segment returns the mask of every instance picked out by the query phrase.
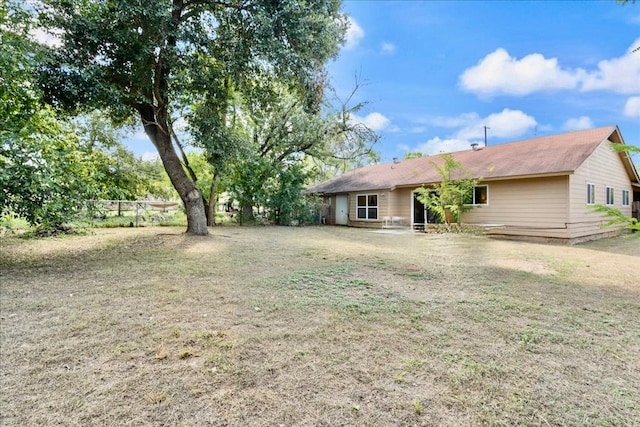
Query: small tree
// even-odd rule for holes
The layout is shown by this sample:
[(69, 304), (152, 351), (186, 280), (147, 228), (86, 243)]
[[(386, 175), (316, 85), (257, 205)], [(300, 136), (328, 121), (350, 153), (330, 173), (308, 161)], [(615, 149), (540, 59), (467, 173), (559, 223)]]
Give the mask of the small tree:
[(467, 176), (463, 177), (455, 177), (461, 169), (463, 165), (454, 159), (452, 154), (446, 153), (439, 156), (444, 160), (441, 165), (431, 162), (434, 167), (441, 178), (440, 183), (430, 187), (421, 187), (415, 190), (418, 193), (417, 198), (423, 205), (434, 212), (439, 217), (441, 221), (449, 225), (454, 222), (460, 225), (463, 212), (472, 208), (469, 204), (469, 197), (472, 193), (474, 188), (478, 183), (480, 179), (474, 179)]

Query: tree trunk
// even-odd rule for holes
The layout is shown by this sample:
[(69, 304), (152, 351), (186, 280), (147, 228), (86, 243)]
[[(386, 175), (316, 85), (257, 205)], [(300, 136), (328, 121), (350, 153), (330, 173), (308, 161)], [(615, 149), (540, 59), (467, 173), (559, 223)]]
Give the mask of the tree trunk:
[(187, 217), (187, 229), (185, 233), (197, 235), (207, 235), (208, 233), (205, 207), (202, 196), (193, 182), (186, 173), (172, 143), (166, 116), (166, 108), (158, 108), (148, 104), (139, 104), (138, 108), (144, 127), (145, 131), (157, 150), (166, 172), (184, 204)]
[(445, 208), (445, 223), (448, 225), (454, 222), (454, 216), (453, 212), (449, 209)]
[(207, 208), (207, 223), (210, 227), (216, 225), (215, 220), (215, 209), (217, 201), (217, 190), (219, 175), (216, 170), (214, 172), (212, 182), (210, 189), (209, 202)]
[(241, 217), (240, 225), (244, 224), (245, 222), (249, 222), (253, 221), (254, 217), (253, 212), (253, 206), (251, 205), (245, 205), (241, 207), (241, 211), (240, 213)]

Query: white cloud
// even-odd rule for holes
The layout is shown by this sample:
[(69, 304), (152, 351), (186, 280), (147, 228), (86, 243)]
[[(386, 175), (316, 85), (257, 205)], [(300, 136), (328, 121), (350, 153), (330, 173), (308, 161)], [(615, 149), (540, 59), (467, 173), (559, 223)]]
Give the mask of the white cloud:
[(458, 139), (454, 138), (450, 139), (442, 139), (439, 137), (435, 137), (422, 144), (418, 145), (414, 151), (417, 151), (429, 155), (466, 150), (471, 149), (470, 141), (463, 139)]
[(62, 46), (62, 41), (60, 37), (61, 34), (55, 34), (51, 33), (39, 28), (35, 28), (30, 31), (30, 35), (31, 39), (41, 44), (49, 47), (56, 48)]
[(145, 161), (156, 161), (160, 159), (159, 155), (157, 152), (145, 151), (141, 156), (142, 160)]
[(380, 113), (376, 112), (373, 112), (364, 117), (360, 117), (356, 115), (352, 115), (351, 118), (354, 122), (362, 123), (370, 129), (376, 132), (388, 128), (391, 123), (389, 119)]
[(459, 129), (451, 136), (457, 139), (469, 140), (475, 138), (484, 138), (484, 126), (489, 127), (488, 134), (494, 137), (507, 138), (517, 137), (526, 133), (528, 130), (537, 126), (537, 122), (534, 118), (519, 110), (513, 110), (506, 108), (503, 111), (483, 117), (476, 113), (464, 113), (455, 117), (439, 117), (432, 120), (431, 123), (436, 126), (448, 128)]
[(513, 138), (521, 136), (539, 125), (534, 118), (519, 110), (513, 110), (505, 108), (503, 111), (483, 117), (476, 113), (465, 113), (455, 117), (438, 117), (429, 121), (432, 124), (439, 127), (452, 129), (453, 133), (444, 138), (437, 136), (419, 145), (413, 150), (404, 151), (419, 151), (429, 155), (444, 152), (450, 152), (470, 149), (472, 143), (484, 144), (484, 126), (488, 127), (487, 134), (489, 142), (493, 138)]
[(352, 17), (348, 16), (347, 19), (347, 23), (348, 27), (346, 32), (345, 41), (345, 49), (349, 50), (355, 48), (359, 43), (365, 35), (364, 31)]
[[(504, 138), (512, 138), (524, 135), (529, 130), (535, 127), (538, 124), (534, 118), (519, 110), (512, 110), (505, 108), (502, 112), (489, 115), (483, 121), (486, 126), (490, 128), (490, 133), (492, 136)], [(484, 129), (481, 130), (484, 134)]]
[(528, 55), (519, 60), (513, 57), (503, 48), (499, 48), (486, 56), (476, 65), (464, 71), (459, 79), (460, 85), (465, 90), (480, 95), (495, 95), (499, 94), (514, 95), (525, 95), (533, 92), (563, 89), (573, 89), (578, 85), (575, 72), (562, 70), (559, 66), (556, 58), (546, 59), (543, 55), (536, 53)]
[(634, 41), (624, 56), (607, 60), (600, 61), (598, 64), (598, 70), (587, 73), (584, 77), (581, 88), (582, 91), (605, 90), (623, 94), (640, 94), (640, 52), (632, 53), (632, 50), (640, 45), (640, 38)]
[(179, 116), (172, 124), (174, 131), (178, 132), (179, 133), (183, 133), (188, 129), (189, 125), (184, 116)]
[(149, 138), (145, 131), (141, 128), (134, 128), (132, 133), (128, 136), (128, 139), (132, 142), (143, 142), (145, 143), (150, 142)]
[(395, 53), (396, 49), (396, 47), (394, 44), (387, 42), (383, 42), (381, 46), (382, 53), (387, 54), (391, 54)]
[(640, 96), (635, 96), (629, 98), (626, 102), (624, 109), (624, 115), (628, 117), (636, 117), (640, 118)]
[(563, 126), (563, 129), (570, 131), (576, 130), (580, 130), (589, 129), (595, 127), (591, 119), (587, 116), (583, 116), (576, 118), (571, 118), (566, 121)]
[(530, 54), (520, 59), (513, 57), (503, 48), (499, 48), (482, 58), (476, 65), (465, 70), (459, 77), (459, 84), (463, 90), (482, 96), (507, 95), (525, 95), (541, 91), (551, 91), (577, 89), (584, 92), (600, 90), (623, 94), (640, 94), (640, 54), (631, 51), (640, 45), (640, 38), (632, 43), (626, 53), (619, 57), (600, 61), (596, 69), (590, 70), (578, 69), (565, 69), (560, 66), (557, 58), (546, 58), (540, 53)]

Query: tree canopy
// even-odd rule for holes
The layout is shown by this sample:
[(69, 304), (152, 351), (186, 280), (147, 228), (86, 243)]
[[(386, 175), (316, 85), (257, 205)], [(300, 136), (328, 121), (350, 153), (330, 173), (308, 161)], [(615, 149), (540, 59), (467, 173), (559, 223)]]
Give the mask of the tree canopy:
[(430, 187), (421, 187), (416, 189), (417, 197), (419, 201), (438, 215), (441, 221), (448, 225), (455, 221), (459, 226), (464, 211), (470, 209), (469, 198), (473, 191), (479, 180), (464, 175), (465, 172), (461, 163), (455, 159), (451, 153), (446, 153), (439, 156), (442, 160), (440, 163), (431, 162), (441, 179), (440, 183)]
[(319, 112), (324, 88), (324, 64), (336, 54), (346, 27), (346, 21), (339, 11), (340, 0), (292, 0), (275, 2), (270, 0), (137, 0), (87, 1), (42, 0), (41, 24), (60, 35), (61, 45), (50, 51), (46, 61), (40, 63), (40, 85), (49, 104), (71, 111), (99, 108), (109, 112), (112, 119), (120, 121), (136, 116), (157, 149), (166, 171), (185, 205), (188, 223), (187, 232), (206, 235), (206, 218), (202, 196), (193, 180), (185, 170), (172, 140), (171, 123), (177, 114), (199, 99), (227, 99), (229, 86), (247, 91), (261, 75), (285, 82), (307, 111)]
[(59, 120), (53, 110), (40, 104), (40, 94), (35, 85), (35, 72), (37, 48), (29, 39), (28, 34), (31, 28), (30, 15), (14, 3), (3, 2), (0, 8), (0, 214), (12, 212), (24, 217), (30, 224), (53, 228), (60, 226), (69, 212), (73, 212), (94, 190), (91, 180), (87, 179), (91, 167), (74, 132), (65, 120)]

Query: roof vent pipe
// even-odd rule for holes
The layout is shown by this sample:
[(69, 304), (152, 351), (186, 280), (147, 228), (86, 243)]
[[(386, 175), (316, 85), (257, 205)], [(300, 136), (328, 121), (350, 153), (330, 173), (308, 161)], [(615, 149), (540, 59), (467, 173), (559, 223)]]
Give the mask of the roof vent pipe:
[(477, 151), (478, 149), (478, 145), (480, 144), (476, 143), (472, 143), (470, 144), (473, 151)]
[(393, 158), (393, 163), (395, 164), (399, 163), (399, 159), (396, 157)]

